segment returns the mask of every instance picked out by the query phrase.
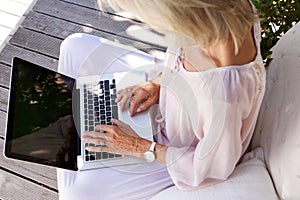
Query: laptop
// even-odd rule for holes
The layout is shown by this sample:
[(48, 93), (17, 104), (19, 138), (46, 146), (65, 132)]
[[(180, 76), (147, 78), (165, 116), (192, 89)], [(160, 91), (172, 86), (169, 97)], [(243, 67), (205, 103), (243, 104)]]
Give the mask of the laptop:
[(151, 120), (151, 111), (144, 112), (130, 118), (127, 105), (125, 110), (121, 111), (119, 107), (115, 102), (117, 96), (116, 91), (131, 85), (138, 84), (146, 81), (147, 75), (143, 71), (133, 70), (126, 72), (119, 72), (94, 76), (79, 77), (76, 80), (72, 78), (22, 59), (15, 57), (13, 60), (11, 76), (11, 86), (8, 109), (5, 146), (4, 153), (7, 158), (17, 159), (56, 167), (75, 171), (141, 163), (145, 162), (144, 159), (123, 155), (113, 154), (105, 152), (89, 152), (85, 149), (89, 144), (80, 141), (81, 136), (84, 131), (94, 131), (95, 126), (101, 124), (106, 124), (111, 125), (110, 118), (118, 119), (128, 124), (142, 137), (153, 142), (153, 136), (154, 132)]

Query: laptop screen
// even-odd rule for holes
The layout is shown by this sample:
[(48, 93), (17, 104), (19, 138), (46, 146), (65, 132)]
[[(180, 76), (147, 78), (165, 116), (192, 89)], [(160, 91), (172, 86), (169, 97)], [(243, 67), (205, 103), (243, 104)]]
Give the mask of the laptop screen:
[(38, 163), (68, 169), (77, 170), (76, 164), (78, 144), (78, 135), (75, 128), (72, 112), (72, 92), (74, 83), (74, 79), (45, 68), (36, 65), (18, 58), (14, 58), (11, 80), (11, 85), (8, 118), (6, 138), (5, 155), (8, 157)]

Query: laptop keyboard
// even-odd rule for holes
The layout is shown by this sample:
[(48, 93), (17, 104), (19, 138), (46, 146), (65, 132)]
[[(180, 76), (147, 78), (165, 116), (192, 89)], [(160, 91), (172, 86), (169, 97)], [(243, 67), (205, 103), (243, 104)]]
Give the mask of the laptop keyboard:
[[(116, 86), (115, 79), (110, 80), (102, 80), (98, 83), (94, 84), (85, 84), (84, 87), (84, 131), (94, 131), (96, 126), (101, 124), (112, 125), (111, 118), (118, 119), (118, 108), (115, 102), (116, 97)], [(105, 160), (110, 159), (119, 158), (123, 156), (118, 154), (113, 154), (105, 152), (90, 152), (85, 149), (85, 153), (84, 157), (85, 161)], [(85, 143), (85, 147), (90, 146), (96, 146), (93, 144)], [(106, 134), (100, 132), (98, 134)]]

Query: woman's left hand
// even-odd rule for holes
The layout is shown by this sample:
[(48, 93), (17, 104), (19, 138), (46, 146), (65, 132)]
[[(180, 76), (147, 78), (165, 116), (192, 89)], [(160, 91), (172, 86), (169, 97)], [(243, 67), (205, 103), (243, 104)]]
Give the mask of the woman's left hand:
[(90, 146), (86, 148), (88, 151), (97, 152), (107, 152), (117, 154), (129, 155), (139, 157), (143, 156), (143, 152), (140, 152), (138, 148), (138, 144), (141, 139), (134, 131), (130, 126), (118, 120), (112, 119), (112, 123), (116, 125), (100, 125), (95, 127), (95, 132), (85, 132), (82, 139), (86, 143), (91, 143), (96, 145), (94, 146)]

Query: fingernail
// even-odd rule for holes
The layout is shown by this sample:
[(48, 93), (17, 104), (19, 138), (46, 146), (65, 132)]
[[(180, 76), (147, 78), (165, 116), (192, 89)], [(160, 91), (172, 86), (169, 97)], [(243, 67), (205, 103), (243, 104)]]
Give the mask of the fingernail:
[(141, 109), (139, 108), (138, 107), (137, 112), (141, 112)]

